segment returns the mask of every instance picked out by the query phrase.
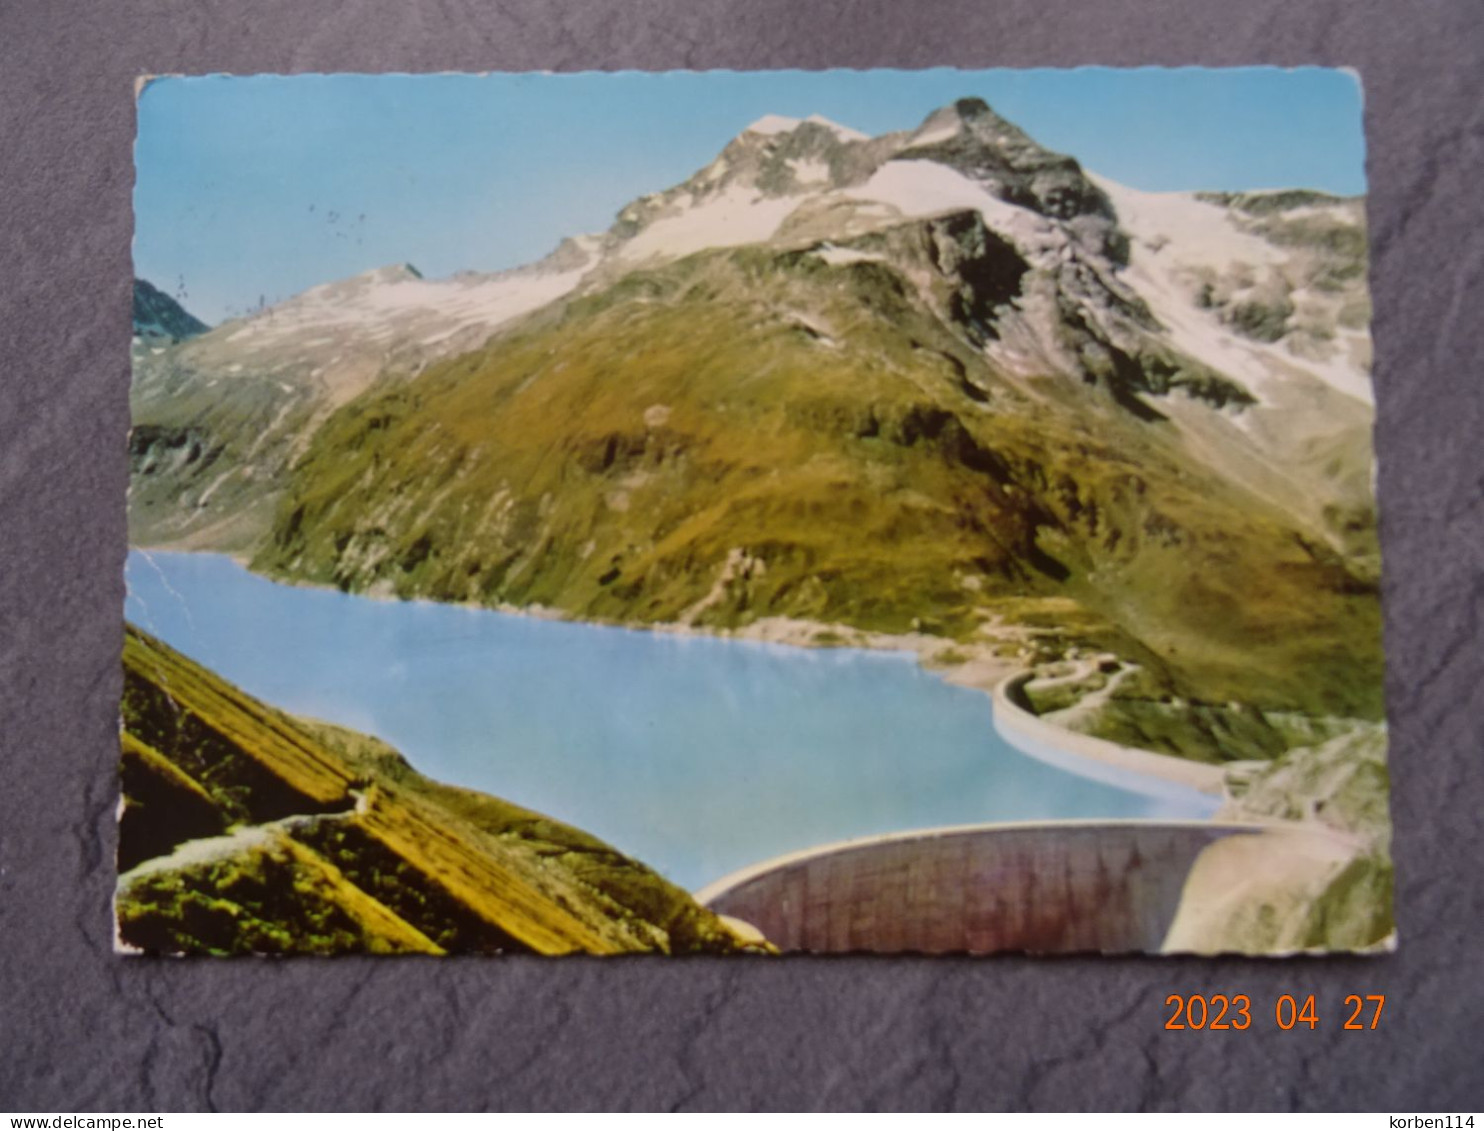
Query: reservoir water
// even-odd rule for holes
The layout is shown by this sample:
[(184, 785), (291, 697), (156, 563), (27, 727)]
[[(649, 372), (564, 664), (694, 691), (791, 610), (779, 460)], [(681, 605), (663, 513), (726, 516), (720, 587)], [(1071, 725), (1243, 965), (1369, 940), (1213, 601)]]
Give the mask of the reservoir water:
[(425, 602), (386, 601), (268, 582), (221, 555), (132, 551), (127, 566), (127, 618), (248, 692), (277, 707), (377, 735), (429, 777), (494, 794), (588, 830), (691, 890), (769, 857), (851, 837), (944, 825), (1060, 818), (1181, 818), (1207, 815), (1068, 773), (1022, 755), (994, 732), (988, 695), (944, 683), (904, 653), (804, 648), (571, 623)]

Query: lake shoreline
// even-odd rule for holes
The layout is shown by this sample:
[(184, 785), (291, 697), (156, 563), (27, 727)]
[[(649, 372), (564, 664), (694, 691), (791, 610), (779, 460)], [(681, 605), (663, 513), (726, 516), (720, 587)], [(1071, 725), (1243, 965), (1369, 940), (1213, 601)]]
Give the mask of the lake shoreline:
[[(805, 649), (905, 653), (939, 680), (988, 695), (996, 733), (1028, 757), (1086, 779), (1163, 800), (1192, 801), (1195, 794), (1221, 800), (1224, 774), (1219, 767), (1104, 741), (1045, 721), (1015, 704), (1004, 694), (1010, 684), (1031, 680), (1035, 670), (999, 654), (1000, 647), (1023, 641), (1028, 629), (1005, 626), (1007, 637), (993, 643), (967, 644), (923, 632), (879, 632), (788, 616), (768, 616), (735, 628), (710, 628), (676, 620), (645, 623), (575, 616), (543, 604), (479, 604), (474, 601), (441, 601), (428, 597), (402, 597), (373, 589), (355, 592), (322, 582), (255, 571), (246, 555), (169, 544), (128, 547), (143, 554), (219, 554), (255, 577), (292, 588), (313, 589), (389, 604), (418, 604), (633, 631)], [(1036, 739), (1025, 736), (1027, 716), (1037, 733)], [(1053, 731), (1055, 751), (1045, 748)]]
[(1084, 779), (1156, 798), (1206, 807), (1205, 799), (1221, 800), (1224, 774), (1219, 767), (1112, 743), (1049, 723), (1013, 702), (1006, 690), (1035, 676), (1035, 671), (998, 653), (1005, 645), (1023, 641), (1028, 630), (1002, 625), (1007, 637), (993, 642), (965, 643), (921, 632), (893, 634), (783, 616), (764, 617), (738, 628), (712, 628), (685, 622), (636, 623), (602, 618), (580, 618), (555, 608), (538, 604), (523, 606), (402, 597), (383, 591), (350, 591), (325, 583), (252, 570), (248, 556), (167, 544), (128, 547), (149, 559), (152, 552), (226, 557), (250, 575), (278, 585), (344, 595), (394, 605), (424, 605), (671, 636), (693, 637), (811, 650), (853, 650), (910, 655), (923, 670), (949, 684), (981, 692), (989, 698), (995, 732), (1026, 756)]

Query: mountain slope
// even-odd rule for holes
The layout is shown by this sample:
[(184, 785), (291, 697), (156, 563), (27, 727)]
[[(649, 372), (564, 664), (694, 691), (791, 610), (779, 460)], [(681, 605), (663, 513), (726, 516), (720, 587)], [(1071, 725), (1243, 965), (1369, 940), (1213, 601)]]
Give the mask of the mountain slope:
[[(974, 342), (1007, 368), (1080, 377), (1116, 371), (1157, 339), (1185, 360), (1158, 364), (1142, 380), (1227, 389), (1232, 406), (1253, 399), (1257, 412), (1216, 416), (1172, 403), (1197, 452), (1210, 452), (1228, 475), (1339, 539), (1363, 519), (1369, 495), (1369, 424), (1363, 219), (1357, 204), (1298, 193), (1227, 196), (1135, 193), (1087, 174), (1072, 158), (1047, 150), (977, 99), (963, 99), (930, 115), (918, 129), (869, 138), (823, 119), (764, 118), (737, 137), (691, 179), (628, 204), (605, 233), (568, 240), (544, 261), (515, 271), (428, 281), (403, 264), (324, 286), (180, 345), (136, 354), (131, 521), (135, 543), (246, 550), (258, 543), (307, 436), (329, 413), (380, 379), (405, 380), (430, 363), (477, 347), (510, 319), (567, 295), (601, 292), (637, 268), (652, 269), (703, 250), (752, 244), (829, 248), (905, 220), (968, 210), (1039, 271), (1039, 285), (1014, 297), (1024, 318)], [(1161, 270), (1188, 243), (1197, 244), (1194, 264)], [(1230, 239), (1212, 241), (1207, 233), (1234, 227)]]
[[(1143, 670), (1118, 686), (1120, 701), (1234, 703), (1320, 715), (1379, 715), (1380, 663), (1362, 212), (1359, 203), (1303, 193), (1141, 194), (1088, 174), (1073, 158), (1046, 149), (974, 98), (934, 112), (917, 129), (869, 138), (822, 119), (761, 119), (686, 182), (630, 203), (607, 232), (567, 243), (552, 260), (506, 280), (518, 295), (473, 340), (408, 322), (399, 295), (444, 286), (387, 272), (318, 289), (238, 330), (175, 347), (138, 381), (131, 523), (136, 540), (243, 551), (262, 572), (367, 591), (491, 604), (546, 605), (590, 619), (735, 628), (774, 616), (897, 633), (916, 629), (980, 643), (1010, 624), (1062, 641), (1111, 649)], [(320, 337), (354, 379), (282, 369), (285, 340), (305, 366)]]
[(353, 732), (293, 718), (260, 703), (131, 625), (125, 640), (118, 910), (120, 940), (129, 946), (166, 953), (402, 951), (669, 952), (755, 950), (678, 888), (589, 835), (497, 798), (432, 782), (413, 771), (391, 747)]

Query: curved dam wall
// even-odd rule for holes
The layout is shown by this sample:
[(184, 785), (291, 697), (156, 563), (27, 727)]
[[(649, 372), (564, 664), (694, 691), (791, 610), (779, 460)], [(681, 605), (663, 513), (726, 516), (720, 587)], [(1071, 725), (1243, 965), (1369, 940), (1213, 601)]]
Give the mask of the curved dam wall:
[(1046, 952), (1159, 950), (1175, 917), (1187, 876), (1204, 848), (1226, 837), (1262, 834), (1261, 825), (1116, 821), (1001, 825), (929, 830), (828, 846), (771, 861), (726, 878), (697, 894), (697, 899), (719, 913), (747, 921), (782, 950), (951, 953), (1020, 950)]
[(1155, 798), (1176, 803), (1191, 816), (1210, 816), (1222, 804), (1224, 775), (1222, 768), (1125, 746), (1062, 728), (1042, 719), (1022, 705), (1022, 686), (1032, 678), (1032, 673), (1022, 673), (1004, 680), (992, 692), (993, 720), (996, 731), (1020, 751), (1040, 761), (1075, 774)]

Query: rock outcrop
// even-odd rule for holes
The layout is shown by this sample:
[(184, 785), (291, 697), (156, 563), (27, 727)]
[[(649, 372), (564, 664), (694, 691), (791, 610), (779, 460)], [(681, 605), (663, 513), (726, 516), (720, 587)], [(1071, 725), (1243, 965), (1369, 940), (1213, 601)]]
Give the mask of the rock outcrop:
[(146, 280), (136, 278), (133, 283), (133, 332), (136, 339), (155, 343), (183, 341), (207, 331), (209, 327), (185, 309), (181, 304)]

